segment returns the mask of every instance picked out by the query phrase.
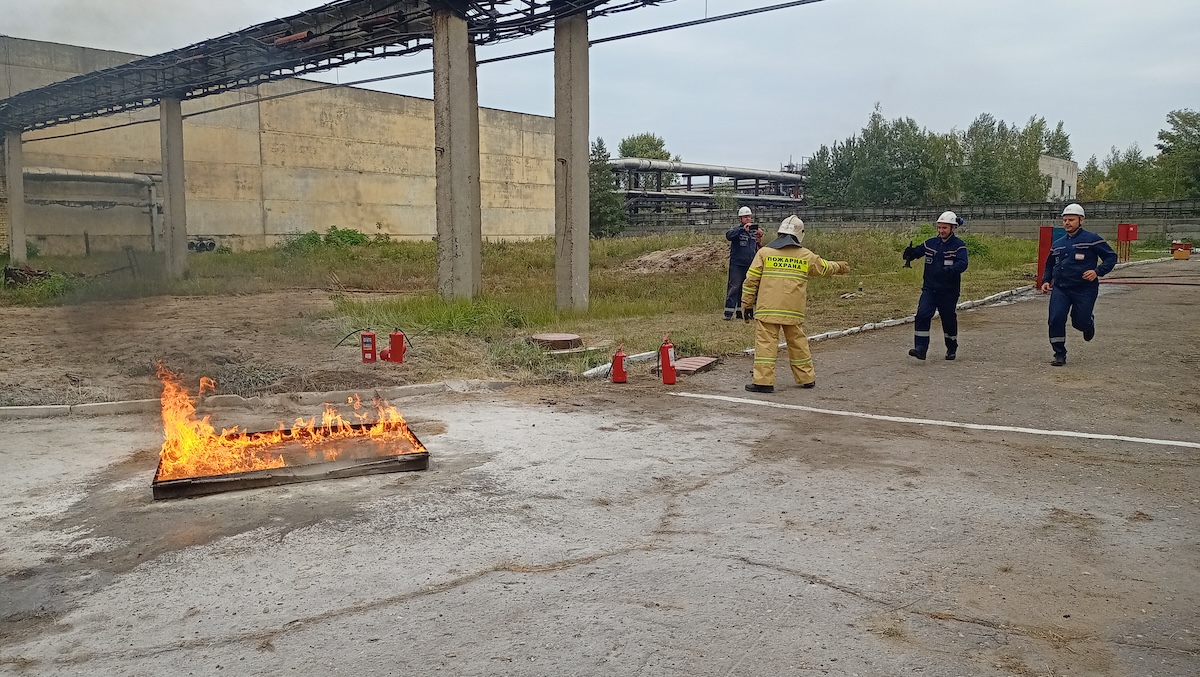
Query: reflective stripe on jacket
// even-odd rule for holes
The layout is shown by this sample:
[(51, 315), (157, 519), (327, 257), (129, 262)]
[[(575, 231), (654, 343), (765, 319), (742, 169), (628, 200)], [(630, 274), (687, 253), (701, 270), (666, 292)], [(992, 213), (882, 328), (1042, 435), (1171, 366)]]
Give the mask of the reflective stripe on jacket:
[(1083, 279), (1083, 274), (1088, 270), (1094, 270), (1100, 278), (1115, 268), (1118, 258), (1115, 252), (1103, 238), (1080, 227), (1073, 236), (1065, 235), (1054, 241), (1051, 251), (1047, 258), (1042, 282), (1052, 282), (1054, 286), (1071, 287), (1079, 287), (1098, 285), (1098, 280), (1089, 282)]
[(961, 275), (968, 268), (968, 256), (966, 243), (954, 234), (945, 240), (935, 236), (924, 241), (924, 257), (923, 289), (931, 291), (959, 291), (961, 283)]
[(840, 273), (848, 272), (848, 266), (825, 260), (803, 246), (787, 246), (779, 249), (764, 247), (758, 251), (749, 269), (742, 290), (742, 307), (754, 307), (755, 318), (766, 323), (785, 325), (803, 325), (807, 302), (807, 282), (809, 277), (825, 277)]

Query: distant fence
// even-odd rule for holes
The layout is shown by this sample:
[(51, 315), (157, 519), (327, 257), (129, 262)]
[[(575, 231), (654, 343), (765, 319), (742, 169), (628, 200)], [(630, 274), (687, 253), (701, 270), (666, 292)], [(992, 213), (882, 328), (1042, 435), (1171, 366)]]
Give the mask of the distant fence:
[[(890, 207), (870, 208), (788, 207), (762, 207), (755, 209), (755, 221), (768, 230), (791, 214), (798, 214), (812, 229), (831, 230), (874, 228), (910, 228), (922, 223), (933, 223), (944, 209), (954, 210), (965, 222), (967, 231), (1035, 239), (1040, 225), (1060, 225), (1063, 203), (1014, 203), (990, 205), (952, 205), (945, 207)], [(1082, 203), (1087, 214), (1086, 227), (1106, 237), (1115, 236), (1117, 223), (1138, 223), (1141, 239), (1153, 236), (1200, 236), (1200, 199), (1150, 202), (1100, 202)], [(703, 212), (642, 213), (631, 215), (627, 235), (680, 232), (720, 232), (738, 224), (736, 210), (714, 210)]]

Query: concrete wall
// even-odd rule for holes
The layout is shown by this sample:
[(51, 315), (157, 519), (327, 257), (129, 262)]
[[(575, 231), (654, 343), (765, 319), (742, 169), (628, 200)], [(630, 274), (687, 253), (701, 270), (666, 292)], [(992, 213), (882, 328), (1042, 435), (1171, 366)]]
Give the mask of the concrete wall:
[(1039, 171), (1042, 175), (1050, 177), (1046, 200), (1058, 202), (1074, 199), (1077, 195), (1077, 186), (1079, 169), (1076, 162), (1045, 155), (1040, 155), (1038, 163)]
[[(189, 236), (209, 236), (235, 249), (269, 247), (290, 234), (340, 227), (402, 239), (429, 239), (435, 235), (432, 101), (353, 88), (335, 88), (262, 102), (257, 98), (318, 88), (321, 84), (294, 78), (183, 103), (184, 116), (236, 102), (253, 102), (243, 106), (184, 119)], [(531, 238), (554, 234), (553, 119), (484, 108), (481, 112), (483, 235), (489, 238)], [(83, 253), (85, 231), (94, 250), (115, 249), (127, 243), (146, 250), (153, 246), (146, 190), (134, 186), (26, 181), (28, 236), (45, 253)], [(53, 127), (25, 134), (26, 164), (88, 170), (160, 173), (160, 153), (157, 108)], [(0, 97), (132, 60), (133, 55), (0, 36)], [(148, 119), (147, 124), (59, 139), (39, 139)]]

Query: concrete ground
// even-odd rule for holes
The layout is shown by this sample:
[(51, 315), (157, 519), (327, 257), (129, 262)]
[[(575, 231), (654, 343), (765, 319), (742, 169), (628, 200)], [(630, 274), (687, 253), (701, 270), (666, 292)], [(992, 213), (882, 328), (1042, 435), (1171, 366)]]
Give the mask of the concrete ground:
[[(149, 492), (160, 436), (154, 416), (0, 420), (0, 673), (19, 675), (394, 675), (438, 672), (451, 675), (1197, 675), (1200, 667), (1200, 448), (1162, 444), (943, 427), (763, 406), (768, 401), (847, 412), (1199, 442), (1200, 286), (1114, 285), (1105, 287), (1097, 309), (1098, 337), (1089, 344), (1070, 331), (1068, 367), (1048, 367), (1044, 298), (963, 313), (958, 361), (908, 359), (911, 325), (814, 345), (819, 387), (795, 389), (782, 371), (775, 395), (748, 395), (749, 357), (669, 387), (647, 382), (514, 388), (497, 393), (428, 395), (399, 402), (434, 458), (432, 469), (154, 503)], [(1142, 281), (1200, 281), (1200, 265), (1192, 260), (1128, 270)], [(221, 411), (222, 422), (252, 424), (296, 411)], [(681, 392), (725, 396), (731, 400), (673, 397)]]

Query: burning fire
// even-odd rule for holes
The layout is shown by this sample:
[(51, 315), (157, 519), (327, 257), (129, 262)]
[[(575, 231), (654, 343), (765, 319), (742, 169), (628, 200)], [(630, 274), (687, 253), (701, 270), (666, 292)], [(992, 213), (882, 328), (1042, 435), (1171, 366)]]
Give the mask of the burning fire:
[[(426, 451), (412, 433), (399, 411), (385, 400), (375, 399), (373, 411), (365, 408), (357, 395), (347, 401), (354, 407), (354, 423), (345, 419), (328, 403), (319, 423), (316, 416), (306, 420), (299, 417), (289, 429), (281, 422), (278, 429), (267, 432), (248, 432), (235, 427), (216, 431), (210, 422), (210, 417), (197, 418), (194, 400), (177, 376), (159, 364), (157, 373), (164, 386), (161, 402), (164, 438), (160, 453), (159, 480), (165, 480), (225, 474), (282, 467), (286, 464), (283, 455), (272, 452), (273, 448), (286, 443), (299, 443), (310, 450), (332, 440), (363, 439), (406, 442), (412, 453)], [(200, 380), (197, 398), (215, 389), (215, 382), (206, 376)], [(320, 449), (325, 461), (335, 460), (339, 452), (333, 448)]]

